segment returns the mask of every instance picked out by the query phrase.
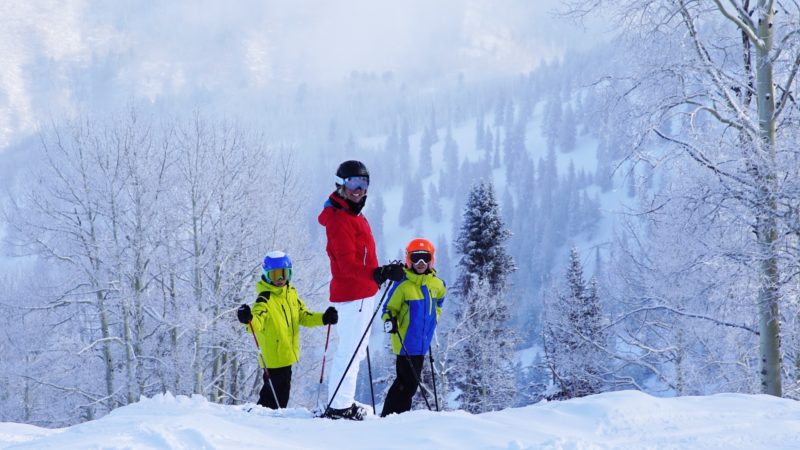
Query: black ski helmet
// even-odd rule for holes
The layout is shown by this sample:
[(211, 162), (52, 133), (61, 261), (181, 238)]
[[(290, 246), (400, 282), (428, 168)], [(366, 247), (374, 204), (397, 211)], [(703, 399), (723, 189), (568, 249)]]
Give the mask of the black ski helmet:
[(341, 163), (336, 172), (337, 179), (336, 184), (342, 186), (344, 179), (352, 177), (366, 177), (369, 181), (369, 172), (365, 165), (361, 162), (356, 160), (349, 160)]

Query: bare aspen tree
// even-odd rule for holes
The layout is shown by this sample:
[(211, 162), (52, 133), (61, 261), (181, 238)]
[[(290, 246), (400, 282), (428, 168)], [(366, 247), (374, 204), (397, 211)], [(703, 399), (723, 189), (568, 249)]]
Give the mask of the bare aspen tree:
[[(63, 399), (57, 408), (33, 408), (28, 414), (55, 426), (90, 419), (145, 396), (168, 391), (178, 394), (202, 393), (218, 403), (253, 399), (253, 383), (259, 372), (252, 342), (233, 313), (239, 304), (252, 302), (261, 259), (272, 248), (288, 251), (296, 262), (302, 291), (312, 296), (309, 306), (323, 301), (325, 258), (313, 258), (299, 202), (307, 202), (290, 147), (279, 152), (269, 149), (264, 138), (235, 123), (205, 119), (198, 114), (191, 120), (173, 119), (162, 123), (132, 110), (120, 115), (56, 126), (41, 135), (41, 164), (30, 169), (33, 176), (24, 178), (5, 213), (10, 226), (8, 240), (19, 255), (29, 255), (46, 268), (44, 275), (19, 279), (48, 284), (46, 290), (22, 283), (21, 292), (38, 292), (13, 310), (46, 331), (47, 339), (35, 340), (25, 352), (27, 404), (35, 405), (58, 393)], [(312, 378), (298, 371), (298, 386)]]
[[(754, 303), (758, 308), (761, 391), (779, 397), (783, 393), (781, 375), (781, 310), (786, 304), (782, 288), (785, 284), (783, 261), (787, 205), (791, 203), (782, 165), (794, 150), (789, 137), (797, 126), (794, 94), (800, 57), (800, 6), (795, 2), (782, 3), (771, 0), (715, 0), (708, 2), (677, 0), (645, 1), (629, 0), (624, 2), (586, 1), (572, 2), (572, 12), (579, 15), (602, 9), (617, 18), (618, 30), (627, 38), (618, 42), (629, 44), (630, 66), (622, 69), (634, 77), (615, 85), (623, 88), (625, 101), (639, 106), (643, 125), (634, 154), (649, 153), (647, 146), (658, 142), (648, 138), (654, 136), (680, 150), (695, 164), (716, 179), (723, 192), (721, 200), (737, 202), (743, 213), (737, 220), (747, 221), (755, 248), (751, 254), (759, 286)], [(677, 131), (669, 130), (665, 123), (681, 125)]]

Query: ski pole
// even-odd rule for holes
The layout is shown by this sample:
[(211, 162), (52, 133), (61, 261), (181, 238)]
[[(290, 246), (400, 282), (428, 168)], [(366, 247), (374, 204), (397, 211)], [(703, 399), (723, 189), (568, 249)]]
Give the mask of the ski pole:
[(402, 352), (405, 353), (406, 359), (417, 382), (428, 410), (432, 410), (431, 409), (426, 393), (426, 390), (422, 384), (418, 374), (413, 364), (409, 354), (405, 346), (402, 338), (399, 331), (398, 329), (396, 333), (401, 345)]
[(323, 382), (324, 371), (326, 359), (326, 356), (329, 344), (330, 332), (331, 328), (331, 324), (328, 324), (325, 345), (323, 355), (321, 371), (318, 388), (317, 403), (318, 408), (320, 405), (320, 400), (321, 390)]
[(370, 386), (371, 399), (373, 411), (373, 414), (376, 415), (375, 400), (373, 382), (371, 367), (370, 356), (369, 351), (369, 347), (367, 344), (366, 351), (366, 356), (368, 367), (368, 371)]
[(378, 312), (382, 307), (391, 283), (385, 288), (379, 303), (374, 312), (355, 349), (334, 391), (331, 395), (331, 397), (325, 409), (326, 411), (331, 405), (341, 386), (346, 375), (354, 360), (360, 346), (371, 328), (372, 323)]
[(281, 409), (280, 403), (278, 401), (277, 395), (272, 382), (263, 353), (261, 351), (259, 343), (256, 335), (254, 330), (252, 326), (252, 320), (248, 322), (248, 324), (256, 345), (259, 352), (259, 357), (263, 366), (264, 372), (266, 378), (274, 398), (277, 409)]
[(429, 358), (431, 369), (431, 373), (433, 386), (434, 396), (436, 411), (439, 412), (439, 407), (437, 390), (436, 385), (435, 371), (434, 360), (432, 354), (432, 347), (429, 347)]

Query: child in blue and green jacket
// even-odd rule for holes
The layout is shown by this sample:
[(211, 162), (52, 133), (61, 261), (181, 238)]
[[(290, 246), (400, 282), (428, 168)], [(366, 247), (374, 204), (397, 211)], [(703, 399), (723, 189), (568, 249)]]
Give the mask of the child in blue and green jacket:
[(445, 283), (436, 276), (436, 272), (433, 268), (435, 250), (431, 242), (425, 239), (418, 238), (411, 241), (406, 248), (406, 259), (405, 278), (391, 287), (389, 300), (383, 308), (384, 331), (391, 333), (392, 347), (396, 357), (396, 378), (389, 390), (380, 417), (393, 413), (410, 411), (413, 397), (418, 387), (425, 354), (429, 351), (446, 293)]

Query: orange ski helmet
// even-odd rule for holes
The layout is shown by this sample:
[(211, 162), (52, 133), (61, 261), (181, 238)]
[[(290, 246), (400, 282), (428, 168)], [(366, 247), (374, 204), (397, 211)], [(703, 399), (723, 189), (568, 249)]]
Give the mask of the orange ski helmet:
[(416, 262), (417, 261), (412, 259), (412, 254), (417, 253), (428, 253), (430, 256), (429, 266), (433, 266), (435, 259), (435, 248), (429, 240), (422, 238), (415, 238), (409, 242), (406, 248), (406, 266), (411, 268), (412, 264), (412, 260)]

